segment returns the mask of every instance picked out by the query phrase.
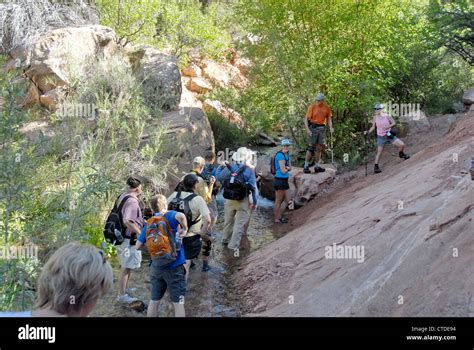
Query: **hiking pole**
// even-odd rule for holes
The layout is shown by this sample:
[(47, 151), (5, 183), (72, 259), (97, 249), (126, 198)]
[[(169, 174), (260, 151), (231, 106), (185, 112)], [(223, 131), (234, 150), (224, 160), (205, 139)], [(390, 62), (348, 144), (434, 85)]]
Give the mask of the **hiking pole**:
[(368, 172), (368, 158), (367, 143), (368, 133), (367, 129), (368, 125), (367, 119), (368, 119), (366, 114), (364, 117), (364, 129), (365, 127), (364, 134), (364, 142), (365, 160), (365, 175), (367, 178)]

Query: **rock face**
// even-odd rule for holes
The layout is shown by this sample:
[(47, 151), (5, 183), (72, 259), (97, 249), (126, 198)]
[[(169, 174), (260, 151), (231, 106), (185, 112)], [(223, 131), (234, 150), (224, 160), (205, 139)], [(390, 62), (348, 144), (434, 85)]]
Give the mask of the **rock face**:
[(402, 127), (406, 130), (408, 134), (415, 133), (423, 132), (427, 132), (431, 127), (430, 123), (426, 115), (423, 111), (419, 110), (419, 111), (406, 114), (400, 117), (400, 122), (402, 123)]
[(228, 107), (225, 107), (219, 100), (214, 100), (206, 99), (203, 103), (203, 108), (205, 112), (214, 112), (220, 115), (228, 120), (232, 124), (242, 128), (245, 126), (245, 122), (240, 114), (234, 110)]
[[(177, 111), (173, 111), (165, 113), (162, 118), (156, 120), (157, 125), (162, 126), (168, 126), (168, 139), (166, 153), (169, 157), (179, 157), (177, 165), (172, 171), (169, 178), (170, 188), (174, 188), (177, 183), (182, 176), (192, 168), (192, 160), (197, 156), (203, 156), (206, 151), (215, 149), (214, 136), (209, 121), (201, 109), (197, 108), (184, 107)], [(145, 144), (149, 136), (145, 135), (142, 140)], [(154, 127), (150, 126), (151, 130)]]
[[(116, 37), (115, 33), (112, 29), (98, 25), (90, 26), (70, 27), (53, 30), (40, 37), (32, 49), (29, 60), (26, 64), (30, 67), (26, 70), (26, 74), (36, 86), (42, 95), (43, 94), (55, 88), (69, 84), (71, 77), (71, 69), (80, 74), (85, 74), (88, 66), (99, 56), (109, 57), (115, 54), (119, 49), (115, 41)], [(13, 53), (13, 59), (29, 56), (23, 52)]]
[(138, 79), (143, 82), (142, 87), (147, 104), (153, 108), (157, 108), (167, 110), (175, 110), (178, 108), (181, 98), (182, 87), (181, 82), (181, 75), (175, 57), (162, 53), (155, 49), (146, 47), (139, 49), (131, 54), (140, 57), (133, 62), (136, 67), (136, 72)]
[[(308, 203), (322, 191), (334, 180), (336, 171), (334, 167), (330, 165), (321, 165), (327, 170), (323, 173), (316, 173), (304, 174), (302, 168), (297, 168), (293, 167), (290, 175), (289, 182), (290, 188), (288, 193), (290, 198), (293, 200), (296, 207), (300, 207)], [(271, 174), (270, 167), (271, 156), (266, 156), (258, 159), (256, 170), (258, 172), (262, 172), (261, 193), (264, 197), (274, 200), (274, 191), (273, 184), (274, 176)]]
[(463, 95), (462, 100), (462, 101), (465, 105), (469, 106), (473, 104), (474, 104), (474, 88), (469, 88), (471, 89), (466, 90)]
[(200, 93), (198, 94), (203, 94), (211, 90), (212, 90), (212, 86), (207, 80), (203, 78), (198, 77), (196, 78), (190, 78), (186, 86), (190, 91)]
[(54, 110), (58, 103), (58, 89), (69, 85), (73, 76), (86, 76), (90, 65), (95, 63), (100, 57), (106, 59), (121, 55), (131, 63), (137, 77), (142, 83), (142, 87), (146, 103), (152, 108), (171, 110), (177, 109), (181, 98), (181, 76), (175, 58), (148, 47), (135, 47), (124, 49), (117, 44), (118, 39), (114, 31), (110, 28), (98, 25), (86, 25), (88, 26), (69, 27), (52, 30), (39, 37), (31, 50), (17, 49), (10, 52), (11, 60), (4, 69), (11, 70), (20, 66), (25, 68), (27, 77), (33, 82), (31, 89), (36, 89), (39, 96), (38, 100), (49, 109)]
[[(474, 151), (474, 113), (470, 112), (456, 123), (455, 129), (443, 138), (432, 138), (432, 146), (424, 147), (409, 159), (391, 168), (387, 167), (381, 174), (359, 178), (347, 184), (331, 197), (331, 201), (311, 202), (303, 210), (310, 215), (301, 218), (302, 225), (259, 251), (252, 252), (236, 281), (235, 289), (244, 291), (243, 302), (249, 315), (314, 317), (339, 316), (470, 317), (474, 312), (473, 303), (474, 277), (472, 273), (474, 241), (474, 183), (468, 173)], [(330, 257), (334, 244), (343, 248), (346, 253)], [(275, 268), (278, 274), (271, 276), (264, 272)], [(458, 154), (459, 162), (453, 162), (453, 153)], [(290, 296), (294, 302), (288, 303)]]
[(204, 72), (204, 76), (217, 86), (226, 87), (233, 86), (237, 88), (245, 88), (248, 84), (248, 80), (242, 74), (238, 68), (227, 63), (219, 63), (209, 60), (204, 60), (201, 64)]

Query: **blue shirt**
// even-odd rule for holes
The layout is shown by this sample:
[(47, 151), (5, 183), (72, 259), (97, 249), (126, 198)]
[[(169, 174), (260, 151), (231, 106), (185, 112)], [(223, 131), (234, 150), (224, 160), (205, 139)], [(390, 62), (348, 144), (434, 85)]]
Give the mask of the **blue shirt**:
[(275, 172), (276, 170), (275, 178), (282, 178), (284, 179), (289, 178), (289, 171), (284, 174), (281, 171), (279, 161), (282, 160), (284, 161), (287, 167), (290, 163), (290, 155), (288, 152), (285, 156), (284, 152), (278, 151), (275, 157)]
[[(242, 175), (247, 188), (251, 191), (253, 202), (255, 205), (257, 202), (258, 192), (255, 173), (250, 167), (246, 167)], [(231, 173), (236, 173), (245, 165), (239, 164), (234, 164), (236, 163), (230, 165), (230, 171), (228, 167), (224, 166), (218, 167), (216, 177), (220, 183), (227, 179), (231, 177)]]
[[(178, 212), (170, 210), (166, 212), (163, 216), (169, 223), (172, 229), (175, 234), (178, 232), (180, 223), (175, 218)], [(177, 257), (175, 261), (169, 265), (164, 268), (166, 269), (173, 269), (185, 263), (185, 257), (183, 247), (178, 252)], [(147, 243), (146, 242), (146, 221), (140, 235), (137, 240), (143, 244)], [(155, 213), (155, 216), (160, 216), (163, 214)], [(176, 234), (176, 241), (178, 240), (178, 236)]]

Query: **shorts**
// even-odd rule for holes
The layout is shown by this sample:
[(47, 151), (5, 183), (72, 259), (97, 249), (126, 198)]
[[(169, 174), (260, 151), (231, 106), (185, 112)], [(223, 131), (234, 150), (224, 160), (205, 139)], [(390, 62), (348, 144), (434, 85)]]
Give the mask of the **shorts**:
[(130, 246), (130, 239), (125, 238), (121, 245), (116, 246), (118, 256), (120, 264), (122, 268), (131, 269), (138, 269), (141, 265), (142, 257), (142, 253), (140, 250), (136, 250), (134, 246)]
[(288, 190), (289, 188), (288, 178), (275, 178), (273, 182), (274, 189), (275, 191), (284, 190)]
[(151, 279), (151, 301), (157, 301), (162, 299), (167, 289), (169, 288), (169, 292), (173, 303), (183, 302), (186, 291), (185, 269), (183, 264), (173, 269), (165, 269), (157, 267), (152, 263), (150, 275)]
[(382, 147), (386, 144), (390, 144), (397, 140), (397, 137), (395, 137), (391, 138), (385, 135), (386, 136), (381, 136), (377, 135), (377, 145), (378, 147)]
[(189, 260), (194, 259), (198, 257), (200, 253), (202, 245), (202, 241), (200, 235), (193, 235), (195, 236), (188, 237), (184, 237), (183, 240), (183, 246), (186, 260)]
[(326, 127), (324, 126), (319, 126), (313, 127), (315, 126), (310, 126), (311, 134), (309, 142), (310, 146), (311, 145), (321, 144), (322, 145), (326, 143)]

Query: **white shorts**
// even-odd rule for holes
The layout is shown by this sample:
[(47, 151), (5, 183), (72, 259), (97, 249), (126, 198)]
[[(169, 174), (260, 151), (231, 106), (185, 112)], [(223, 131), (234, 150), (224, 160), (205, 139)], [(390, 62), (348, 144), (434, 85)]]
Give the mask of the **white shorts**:
[(121, 245), (117, 246), (117, 252), (120, 264), (122, 268), (132, 269), (136, 269), (141, 266), (142, 256), (142, 252), (134, 247), (130, 247), (130, 239), (125, 239)]

